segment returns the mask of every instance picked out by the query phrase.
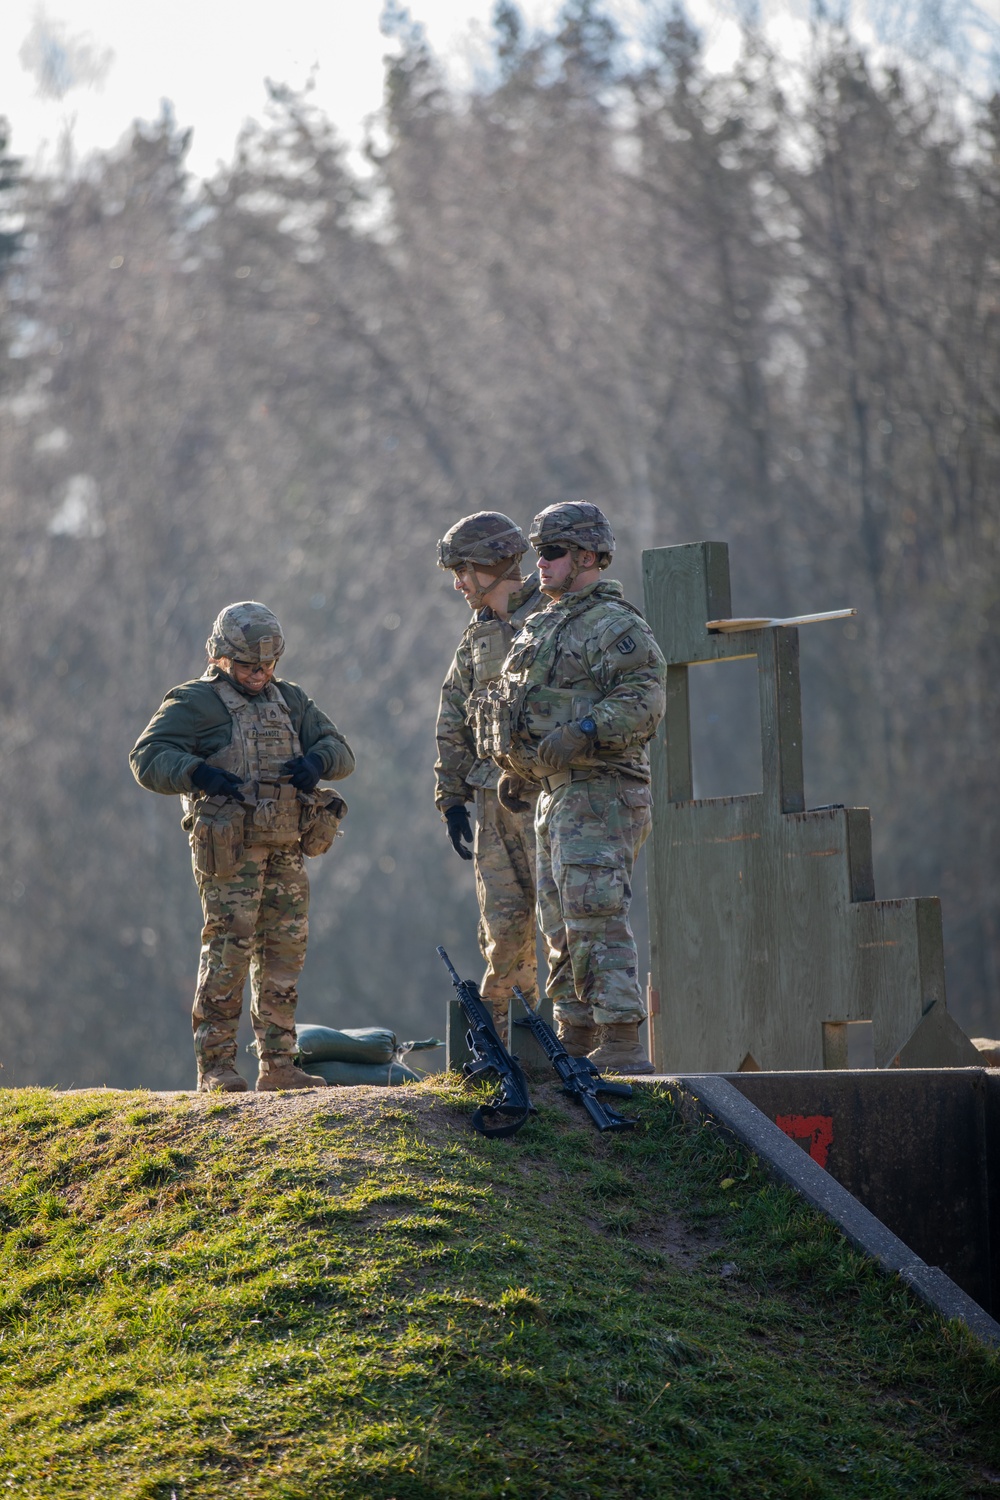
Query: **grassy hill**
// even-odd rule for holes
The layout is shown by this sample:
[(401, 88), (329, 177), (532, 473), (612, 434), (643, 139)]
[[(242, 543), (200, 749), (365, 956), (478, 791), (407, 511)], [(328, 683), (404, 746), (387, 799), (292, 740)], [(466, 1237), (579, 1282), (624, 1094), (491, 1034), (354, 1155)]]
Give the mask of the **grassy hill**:
[(636, 1102), (643, 1126), (631, 1135), (602, 1139), (554, 1088), (535, 1089), (541, 1112), (513, 1141), (486, 1142), (469, 1131), (472, 1100), (444, 1077), (413, 1088), (231, 1097), (27, 1090), (0, 1092), (0, 1405), (0, 1494), (174, 1500), (219, 1496), (396, 1500), (517, 1500), (626, 1497), (1000, 1497), (999, 1361), (878, 1273), (827, 1224), (706, 1127), (684, 1126), (665, 1091), (651, 1087)]

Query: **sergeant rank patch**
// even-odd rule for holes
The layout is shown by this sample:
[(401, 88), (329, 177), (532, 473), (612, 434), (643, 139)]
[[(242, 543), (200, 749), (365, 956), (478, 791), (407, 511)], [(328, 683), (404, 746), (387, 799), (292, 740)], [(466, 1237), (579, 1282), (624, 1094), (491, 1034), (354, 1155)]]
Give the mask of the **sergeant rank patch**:
[(636, 644), (631, 635), (626, 635), (616, 643), (616, 648), (621, 654), (626, 655), (630, 654), (636, 649)]

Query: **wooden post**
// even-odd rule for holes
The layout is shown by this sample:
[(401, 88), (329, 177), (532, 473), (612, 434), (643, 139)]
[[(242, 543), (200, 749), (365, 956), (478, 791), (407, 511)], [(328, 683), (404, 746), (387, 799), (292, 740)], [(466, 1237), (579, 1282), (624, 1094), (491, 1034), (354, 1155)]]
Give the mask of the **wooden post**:
[(771, 810), (783, 813), (802, 812), (805, 806), (803, 770), (801, 704), (798, 631), (793, 627), (762, 631), (757, 657), (761, 723), (764, 796)]
[(690, 800), (693, 796), (693, 787), (688, 666), (667, 666), (666, 707), (664, 722), (664, 732), (666, 763), (666, 795), (671, 802)]
[(466, 1038), (468, 1028), (459, 1000), (450, 997), (448, 1001), (446, 1028), (446, 1052), (445, 1063), (446, 1069), (462, 1072), (465, 1063), (472, 1060), (472, 1055), (467, 1045)]
[[(509, 1028), (509, 1039), (508, 1050), (517, 1057), (527, 1075), (536, 1078), (550, 1076), (555, 1077), (551, 1063), (529, 1028), (511, 1024)], [(550, 1026), (554, 1028), (553, 1002), (546, 994), (539, 1001), (538, 1013)], [(524, 1015), (523, 1007), (512, 998), (510, 1009), (510, 1022), (519, 1021)]]

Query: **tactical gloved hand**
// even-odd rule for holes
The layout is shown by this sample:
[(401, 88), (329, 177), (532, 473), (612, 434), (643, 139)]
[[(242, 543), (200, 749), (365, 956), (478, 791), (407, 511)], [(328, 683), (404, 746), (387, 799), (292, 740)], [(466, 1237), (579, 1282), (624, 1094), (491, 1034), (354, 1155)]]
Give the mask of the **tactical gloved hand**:
[(593, 745), (594, 737), (574, 723), (568, 723), (553, 730), (541, 741), (537, 748), (537, 756), (540, 763), (550, 771), (560, 771), (567, 768), (573, 760), (581, 758)]
[(527, 784), (522, 778), (511, 772), (503, 772), (500, 778), (497, 789), (498, 799), (503, 807), (509, 812), (517, 814), (524, 813), (530, 810), (532, 804), (521, 795), (526, 789)]
[(323, 765), (319, 757), (313, 752), (293, 758), (283, 763), (281, 770), (289, 775), (292, 785), (298, 790), (308, 793), (313, 791), (323, 774)]
[(455, 850), (462, 859), (470, 861), (473, 857), (471, 846), (473, 839), (473, 833), (467, 809), (463, 804), (457, 804), (448, 808), (444, 814), (447, 825), (449, 838)]
[(203, 761), (190, 773), (192, 784), (208, 796), (219, 796), (233, 798), (241, 803), (246, 801), (238, 788), (244, 783), (234, 773), (210, 765)]

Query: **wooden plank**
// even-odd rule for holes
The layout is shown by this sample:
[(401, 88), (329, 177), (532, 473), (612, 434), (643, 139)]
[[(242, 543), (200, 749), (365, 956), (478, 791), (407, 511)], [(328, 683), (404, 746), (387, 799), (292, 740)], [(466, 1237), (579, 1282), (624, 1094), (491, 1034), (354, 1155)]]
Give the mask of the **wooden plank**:
[(699, 542), (675, 547), (647, 549), (643, 554), (644, 597), (646, 617), (669, 665), (684, 665), (755, 654), (756, 644), (748, 644), (738, 635), (708, 634), (706, 619), (731, 615), (728, 552), (727, 544), (717, 542)]
[(823, 1052), (823, 1070), (845, 1070), (849, 1068), (848, 1047), (848, 1022), (823, 1022), (822, 1026)]
[(775, 812), (801, 812), (805, 806), (802, 747), (802, 728), (798, 633), (793, 629), (781, 629), (762, 636), (758, 656), (764, 797)]
[(850, 808), (846, 810), (848, 837), (848, 857), (850, 902), (871, 901), (875, 899), (875, 890), (870, 811), (866, 808)]
[(784, 618), (750, 617), (723, 618), (707, 620), (706, 625), (707, 632), (727, 633), (741, 631), (753, 631), (786, 626), (796, 626), (852, 617), (857, 615), (858, 611), (854, 607), (838, 610)]
[(670, 801), (686, 801), (693, 797), (693, 784), (688, 667), (675, 665), (667, 667), (666, 696), (666, 708), (664, 720), (667, 796)]

